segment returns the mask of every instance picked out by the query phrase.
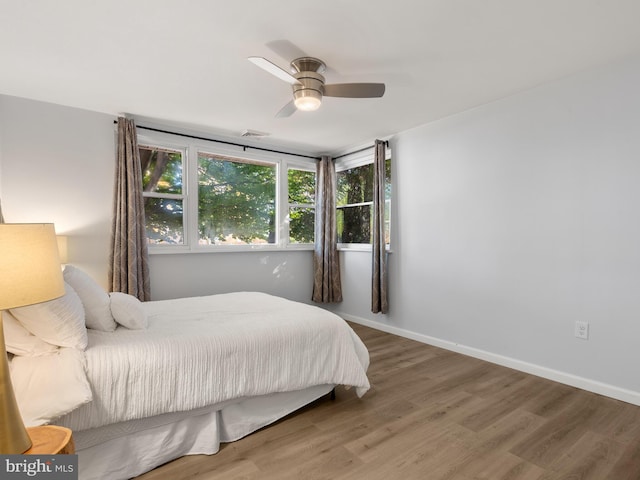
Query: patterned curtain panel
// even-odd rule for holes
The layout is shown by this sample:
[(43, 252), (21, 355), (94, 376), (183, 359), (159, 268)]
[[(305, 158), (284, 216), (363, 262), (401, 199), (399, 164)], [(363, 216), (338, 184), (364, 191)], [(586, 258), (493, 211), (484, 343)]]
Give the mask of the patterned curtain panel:
[(317, 162), (316, 193), (314, 267), (314, 280), (312, 301), (322, 303), (334, 303), (342, 301), (342, 297), (339, 260), (337, 245), (336, 210), (336, 184), (335, 166), (332, 157), (324, 156)]
[(114, 201), (114, 210), (111, 239), (111, 248), (109, 272), (109, 282), (111, 291), (127, 293), (136, 297), (142, 301), (150, 300), (150, 288), (147, 241), (145, 231), (144, 201), (142, 193), (142, 175), (134, 120), (119, 117), (118, 122), (118, 141), (116, 167)]
[(372, 313), (387, 313), (388, 309), (387, 259), (384, 222), (385, 218), (385, 166), (386, 142), (378, 140), (376, 140), (375, 145), (374, 168), (374, 183), (372, 249), (373, 253), (372, 264)]

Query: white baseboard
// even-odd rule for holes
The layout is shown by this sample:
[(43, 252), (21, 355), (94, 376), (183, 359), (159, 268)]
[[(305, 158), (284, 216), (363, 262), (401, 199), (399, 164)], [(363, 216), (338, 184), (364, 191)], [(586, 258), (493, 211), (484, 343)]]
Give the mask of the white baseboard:
[(629, 403), (640, 406), (640, 393), (564, 372), (482, 350), (414, 332), (363, 318), (339, 312), (334, 312), (348, 321), (366, 326), (375, 329), (466, 355), (551, 380)]

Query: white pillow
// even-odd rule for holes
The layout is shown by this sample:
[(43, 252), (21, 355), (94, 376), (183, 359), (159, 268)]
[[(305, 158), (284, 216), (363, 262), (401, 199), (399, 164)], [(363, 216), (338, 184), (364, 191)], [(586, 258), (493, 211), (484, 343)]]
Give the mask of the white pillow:
[(45, 342), (64, 347), (69, 347), (84, 350), (87, 345), (87, 335), (84, 310), (81, 300), (73, 288), (65, 283), (65, 295), (57, 299), (33, 305), (11, 309), (13, 316), (30, 332)]
[(63, 273), (64, 279), (77, 293), (81, 300), (85, 310), (85, 320), (87, 328), (110, 332), (115, 330), (117, 326), (111, 314), (109, 294), (88, 275), (84, 272), (71, 265), (66, 265)]
[(129, 329), (146, 329), (148, 324), (148, 318), (147, 313), (142, 303), (139, 299), (131, 295), (119, 292), (111, 292), (110, 299), (111, 312), (117, 323)]
[(32, 334), (21, 325), (9, 311), (3, 311), (2, 316), (6, 350), (15, 355), (33, 356), (44, 355), (55, 351), (59, 348), (42, 340)]

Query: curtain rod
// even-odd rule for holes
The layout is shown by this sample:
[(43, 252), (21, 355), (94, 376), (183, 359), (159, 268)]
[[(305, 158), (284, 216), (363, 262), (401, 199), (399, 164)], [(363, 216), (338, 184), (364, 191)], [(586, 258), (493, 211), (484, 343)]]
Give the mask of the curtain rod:
[[(253, 149), (273, 153), (282, 154), (318, 160), (321, 158), (319, 157), (293, 153), (261, 147), (247, 145), (226, 141), (193, 135), (169, 131), (161, 129), (143, 126), (141, 125), (136, 125), (137, 128), (168, 134), (180, 136), (195, 139), (208, 141), (240, 147), (244, 150), (248, 149)], [(113, 124), (117, 124), (116, 119)]]
[[(161, 129), (136, 125), (136, 128), (139, 128), (154, 131), (160, 133), (164, 133), (174, 135), (201, 140), (210, 141), (223, 144), (241, 147), (246, 151), (247, 148), (275, 153), (295, 156), (317, 160), (321, 160), (321, 157), (312, 156), (308, 155), (298, 154), (260, 147), (247, 145), (226, 141), (218, 140), (210, 138), (175, 132), (165, 130)], [(375, 144), (347, 153), (343, 154), (333, 158), (334, 160), (365, 151), (375, 147)], [(385, 145), (389, 147), (389, 142), (385, 140)], [(117, 125), (117, 119), (112, 122)]]

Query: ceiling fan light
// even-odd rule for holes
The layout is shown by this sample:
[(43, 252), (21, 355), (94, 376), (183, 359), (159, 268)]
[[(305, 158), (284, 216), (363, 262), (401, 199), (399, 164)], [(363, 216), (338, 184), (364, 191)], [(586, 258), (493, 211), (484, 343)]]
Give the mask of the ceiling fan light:
[(294, 95), (294, 103), (297, 109), (305, 111), (312, 111), (316, 110), (320, 107), (321, 103), (321, 94), (316, 90), (306, 89), (296, 91)]

